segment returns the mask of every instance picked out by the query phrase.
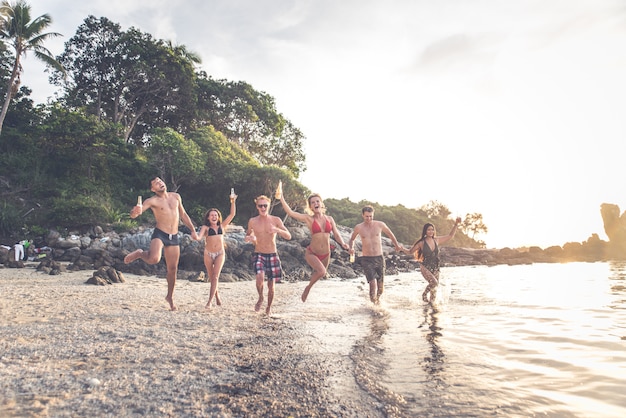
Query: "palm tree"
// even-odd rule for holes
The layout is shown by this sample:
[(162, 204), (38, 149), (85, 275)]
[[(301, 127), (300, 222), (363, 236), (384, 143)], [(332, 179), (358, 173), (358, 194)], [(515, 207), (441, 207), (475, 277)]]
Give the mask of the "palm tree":
[(45, 14), (31, 21), (31, 6), (22, 0), (18, 0), (12, 4), (4, 0), (0, 9), (0, 42), (4, 41), (4, 45), (11, 46), (15, 54), (15, 59), (7, 85), (4, 101), (0, 115), (0, 134), (11, 100), (20, 87), (20, 75), (23, 70), (21, 63), (21, 57), (26, 55), (28, 51), (32, 51), (36, 57), (48, 65), (63, 72), (63, 67), (43, 45), (47, 38), (61, 36), (61, 34), (52, 32), (48, 33), (41, 33), (52, 23), (51, 16)]

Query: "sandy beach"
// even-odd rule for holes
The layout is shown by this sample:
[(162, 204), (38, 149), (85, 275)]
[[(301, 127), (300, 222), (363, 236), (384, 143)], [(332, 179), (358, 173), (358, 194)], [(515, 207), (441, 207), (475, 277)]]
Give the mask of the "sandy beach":
[(36, 271), (36, 263), (30, 263), (23, 269), (0, 268), (0, 332), (0, 416), (11, 417), (144, 416), (193, 417), (319, 416), (364, 417), (389, 416), (381, 405), (369, 398), (356, 381), (351, 356), (353, 342), (360, 337), (358, 323), (354, 329), (325, 331), (317, 316), (314, 323), (307, 323), (307, 311), (320, 310), (313, 297), (304, 305), (299, 298), (306, 282), (277, 284), (272, 316), (255, 312), (256, 292), (254, 282), (220, 283), (222, 306), (204, 311), (209, 289), (208, 283), (178, 280), (174, 299), (180, 310), (171, 312), (165, 300), (166, 282), (164, 278), (125, 274), (126, 282), (105, 286), (85, 285), (93, 271), (68, 272), (53, 276)]

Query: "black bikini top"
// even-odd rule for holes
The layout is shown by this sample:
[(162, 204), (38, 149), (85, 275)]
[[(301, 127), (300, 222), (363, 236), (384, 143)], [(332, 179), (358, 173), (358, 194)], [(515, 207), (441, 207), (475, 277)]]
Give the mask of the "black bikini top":
[(217, 232), (211, 227), (208, 228), (208, 236), (221, 235), (223, 234), (223, 231), (221, 226), (222, 225), (218, 226)]

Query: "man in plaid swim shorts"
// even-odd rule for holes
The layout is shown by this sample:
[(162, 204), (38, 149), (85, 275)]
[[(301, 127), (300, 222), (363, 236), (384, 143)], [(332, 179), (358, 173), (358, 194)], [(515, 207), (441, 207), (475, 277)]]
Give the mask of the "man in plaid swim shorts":
[(291, 240), (291, 234), (284, 225), (281, 219), (275, 216), (269, 215), (269, 207), (271, 200), (266, 195), (261, 195), (255, 199), (259, 215), (250, 219), (248, 224), (245, 241), (253, 243), (255, 247), (255, 251), (252, 256), (252, 259), (256, 277), (256, 286), (258, 294), (258, 300), (255, 306), (255, 311), (260, 311), (264, 300), (264, 283), (266, 280), (268, 288), (266, 314), (271, 315), (271, 307), (274, 296), (274, 286), (276, 281), (280, 281), (282, 274), (282, 270), (276, 247), (276, 237), (277, 235), (286, 240)]

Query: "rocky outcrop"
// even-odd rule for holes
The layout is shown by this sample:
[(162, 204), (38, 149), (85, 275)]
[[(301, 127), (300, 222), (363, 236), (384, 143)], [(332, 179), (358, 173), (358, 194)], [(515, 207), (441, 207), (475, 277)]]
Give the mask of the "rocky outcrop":
[(606, 235), (609, 237), (609, 251), (611, 255), (617, 257), (626, 255), (626, 212), (620, 214), (620, 210), (619, 205), (603, 203), (601, 206), (601, 214)]
[(47, 257), (42, 259), (36, 269), (38, 271), (51, 275), (58, 275), (62, 273), (67, 271), (64, 265), (61, 263), (52, 259), (52, 258)]
[(92, 274), (92, 277), (87, 280), (86, 284), (103, 285), (118, 283), (124, 283), (125, 279), (123, 273), (118, 271), (110, 266), (102, 266)]
[(13, 268), (24, 268), (25, 266), (23, 260), (15, 260), (15, 250), (11, 246), (0, 246), (0, 264), (4, 265), (4, 267)]
[[(47, 251), (37, 256), (45, 256), (39, 266), (52, 274), (58, 274), (59, 268), (65, 268), (69, 271), (94, 270), (93, 284), (123, 282), (123, 273), (165, 276), (166, 268), (164, 260), (155, 265), (149, 265), (140, 260), (127, 265), (122, 261), (127, 254), (139, 248), (148, 250), (153, 229), (149, 227), (139, 227), (128, 233), (118, 233), (95, 227), (86, 234), (71, 233), (64, 236), (57, 231), (50, 231), (45, 241)], [(583, 243), (568, 243), (563, 246), (555, 246), (544, 249), (533, 247), (522, 249), (475, 249), (446, 246), (441, 248), (441, 259), (444, 266), (492, 265), (505, 264), (522, 264), (579, 261), (603, 261), (609, 259), (608, 244), (594, 235)], [(242, 226), (230, 225), (224, 237), (226, 244), (226, 260), (220, 279), (225, 282), (255, 280), (250, 262), (254, 247), (244, 241), (245, 231)], [(287, 241), (278, 238), (277, 245), (284, 271), (285, 281), (309, 280), (311, 271), (304, 259), (305, 248), (309, 244), (310, 236), (306, 226), (289, 226), (293, 240)], [(181, 252), (179, 267), (179, 279), (205, 281), (203, 254), (203, 243), (192, 240), (183, 230), (180, 234)], [(350, 263), (348, 253), (337, 245), (332, 252), (332, 261), (327, 272), (331, 277), (354, 278), (363, 275), (358, 256), (355, 263)], [(412, 256), (396, 253), (390, 240), (383, 236), (383, 250), (386, 260), (388, 275), (415, 270), (418, 266)], [(349, 240), (352, 229), (340, 226), (339, 230), (345, 242)], [(0, 262), (7, 263), (9, 253), (0, 251)], [(355, 248), (360, 251), (358, 239)], [(119, 278), (110, 276), (114, 272)]]

